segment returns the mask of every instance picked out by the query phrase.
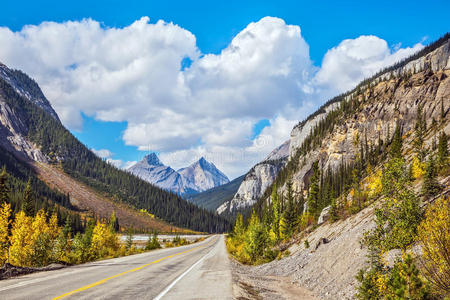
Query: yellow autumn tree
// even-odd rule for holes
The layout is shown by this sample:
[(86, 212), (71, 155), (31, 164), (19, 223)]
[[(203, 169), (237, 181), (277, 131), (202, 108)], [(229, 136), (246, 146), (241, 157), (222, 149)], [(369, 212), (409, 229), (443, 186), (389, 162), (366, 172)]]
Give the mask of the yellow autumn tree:
[(447, 197), (436, 200), (435, 204), (426, 211), (425, 219), (421, 223), (418, 228), (418, 234), (419, 238), (422, 243), (422, 248), (423, 252), (422, 261), (426, 277), (433, 284), (434, 290), (439, 292), (442, 295), (450, 295), (450, 257), (449, 253), (450, 249), (450, 199)]
[(382, 171), (383, 170), (379, 169), (374, 173), (370, 173), (367, 180), (368, 184), (367, 183), (367, 188), (368, 196), (371, 198), (377, 197), (381, 193), (382, 189)]
[(289, 236), (288, 229), (288, 225), (284, 216), (283, 215), (280, 219), (279, 223), (280, 239), (282, 240), (286, 240)]
[(110, 231), (107, 225), (100, 222), (98, 222), (94, 228), (92, 236), (91, 248), (90, 250), (93, 257), (97, 259), (107, 257), (113, 257), (118, 255), (118, 250), (120, 249), (120, 245), (117, 234)]
[(412, 175), (414, 179), (418, 179), (423, 177), (425, 174), (426, 173), (425, 170), (426, 165), (418, 159), (419, 158), (415, 156), (413, 159), (411, 167), (412, 171)]
[(49, 225), (47, 221), (47, 215), (45, 211), (41, 209), (36, 215), (33, 220), (32, 225), (32, 229), (31, 238), (30, 242), (32, 243), (31, 265), (36, 266), (44, 266), (50, 263), (52, 255), (53, 248), (55, 237), (56, 239), (55, 231), (57, 231), (57, 222), (55, 225), (54, 222), (56, 221), (53, 216), (52, 233)]
[(21, 212), (17, 213), (12, 227), (10, 241), (11, 241), (10, 252), (10, 263), (17, 266), (29, 266), (31, 265), (32, 245), (31, 241), (32, 229), (31, 227), (32, 223), (32, 219), (26, 215), (23, 211), (19, 211)]
[(58, 221), (57, 214), (55, 213), (53, 213), (49, 221), (48, 228), (51, 239), (54, 240), (58, 237), (61, 230), (61, 229), (58, 225)]
[(8, 230), (10, 222), (11, 210), (11, 205), (5, 202), (0, 208), (0, 266), (1, 266), (6, 262), (8, 258), (9, 238)]

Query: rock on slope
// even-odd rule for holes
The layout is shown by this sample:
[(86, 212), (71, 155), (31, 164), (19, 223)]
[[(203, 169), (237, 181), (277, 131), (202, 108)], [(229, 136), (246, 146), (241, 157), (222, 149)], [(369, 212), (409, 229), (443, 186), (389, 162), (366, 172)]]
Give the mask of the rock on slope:
[(147, 155), (139, 162), (129, 168), (128, 171), (146, 181), (165, 189), (181, 195), (191, 195), (222, 185), (229, 182), (229, 179), (221, 171), (216, 168), (214, 164), (207, 161), (202, 157), (198, 161), (187, 167), (176, 171), (170, 167), (163, 165), (155, 153)]

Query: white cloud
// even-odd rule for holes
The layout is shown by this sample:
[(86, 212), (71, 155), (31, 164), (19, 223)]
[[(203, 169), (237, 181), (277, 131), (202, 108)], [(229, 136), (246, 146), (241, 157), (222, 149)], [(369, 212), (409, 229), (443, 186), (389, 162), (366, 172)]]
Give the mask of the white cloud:
[(116, 167), (117, 168), (123, 168), (123, 161), (119, 159), (116, 160), (111, 158), (107, 158), (109, 159), (106, 159), (106, 162)]
[(128, 161), (124, 163), (123, 162), (122, 167), (123, 169), (127, 169), (137, 163), (137, 161)]
[(113, 159), (114, 153), (107, 149), (103, 149), (97, 150), (93, 148), (92, 147), (91, 151), (99, 157), (103, 159), (108, 163), (118, 168), (126, 169), (135, 164), (137, 162), (135, 161), (128, 161), (124, 162), (123, 160), (119, 159)]
[[(0, 60), (11, 67), (21, 69), (37, 80), (65, 125), (72, 129), (82, 130), (81, 112), (104, 121), (126, 121), (128, 125), (122, 136), (126, 144), (136, 146), (141, 150), (160, 151), (162, 160), (176, 168), (187, 165), (202, 156), (209, 158), (230, 177), (238, 176), (264, 157), (274, 148), (289, 138), (290, 131), (293, 125), (311, 113), (329, 97), (353, 87), (356, 83), (380, 69), (417, 51), (422, 45), (418, 44), (411, 48), (389, 47), (386, 41), (374, 36), (366, 36), (345, 40), (327, 52), (320, 68), (312, 64), (309, 54), (309, 46), (303, 38), (299, 26), (286, 24), (282, 19), (269, 17), (251, 23), (232, 39), (230, 44), (218, 54), (201, 54), (196, 45), (196, 38), (192, 33), (176, 25), (162, 21), (152, 23), (145, 17), (124, 28), (108, 28), (91, 19), (65, 23), (45, 22), (36, 26), (25, 26), (19, 33), (0, 26)], [(96, 154), (112, 163), (124, 167), (132, 163), (114, 159), (109, 151), (103, 148)], [(255, 140), (251, 139), (254, 124), (263, 119), (270, 119), (270, 126), (264, 128)], [(188, 56), (193, 62), (189, 68), (180, 70), (181, 61)]]
[(112, 152), (107, 149), (103, 149), (97, 150), (93, 148), (90, 150), (99, 157), (104, 159), (107, 158), (111, 158), (113, 154), (112, 153)]
[(321, 68), (314, 77), (314, 84), (319, 87), (324, 94), (328, 96), (349, 90), (355, 86), (360, 81), (371, 76), (381, 69), (411, 55), (424, 47), (419, 43), (410, 48), (399, 48), (399, 44), (391, 51), (386, 41), (375, 36), (361, 36), (355, 39), (348, 39), (343, 41), (337, 46), (329, 50), (325, 55), (323, 59)]

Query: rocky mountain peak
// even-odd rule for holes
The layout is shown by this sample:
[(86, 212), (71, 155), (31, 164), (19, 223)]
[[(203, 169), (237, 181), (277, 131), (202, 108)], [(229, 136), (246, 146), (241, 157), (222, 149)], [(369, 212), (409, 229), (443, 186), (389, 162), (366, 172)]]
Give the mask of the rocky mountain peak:
[(164, 165), (159, 159), (156, 153), (152, 153), (147, 155), (139, 162), (128, 169), (133, 174), (143, 179), (160, 187), (182, 195), (192, 195), (224, 184), (229, 182), (227, 176), (217, 169), (213, 163), (209, 162), (203, 157), (189, 166), (176, 171), (169, 166)]
[(162, 162), (159, 159), (156, 153), (150, 153), (152, 154), (145, 155), (142, 161), (147, 163), (148, 165), (159, 166), (163, 166)]

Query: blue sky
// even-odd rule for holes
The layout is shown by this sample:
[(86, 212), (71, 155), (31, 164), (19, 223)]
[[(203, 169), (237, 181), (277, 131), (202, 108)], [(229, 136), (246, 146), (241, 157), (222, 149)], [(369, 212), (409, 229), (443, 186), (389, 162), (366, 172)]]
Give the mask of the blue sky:
[[(17, 1), (3, 0), (0, 12), (0, 25), (17, 34), (26, 25), (39, 25), (46, 20), (61, 23), (89, 18), (100, 23), (104, 31), (108, 28), (124, 28), (146, 16), (150, 18), (148, 25), (160, 20), (178, 24), (174, 57), (160, 62), (152, 62), (151, 66), (164, 66), (179, 59), (180, 73), (189, 84), (190, 93), (198, 96), (183, 101), (192, 103), (201, 97), (209, 97), (226, 89), (233, 90), (233, 86), (221, 87), (215, 91), (197, 88), (203, 83), (214, 87), (218, 80), (208, 68), (212, 65), (227, 68), (234, 60), (226, 61), (226, 55), (220, 55), (241, 32), (275, 32), (283, 37), (272, 43), (292, 43), (291, 52), (284, 54), (289, 60), (271, 58), (284, 51), (282, 47), (263, 59), (260, 65), (267, 61), (268, 67), (248, 72), (253, 76), (272, 70), (282, 69), (282, 62), (298, 59), (296, 65), (302, 72), (288, 70), (280, 77), (261, 78), (261, 82), (230, 101), (230, 106), (221, 107), (220, 103), (209, 106), (206, 100), (197, 106), (206, 107), (204, 115), (212, 116), (210, 120), (201, 115), (190, 118), (179, 111), (180, 104), (171, 99), (175, 96), (158, 91), (157, 95), (146, 91), (146, 87), (173, 86), (173, 81), (163, 84), (146, 81), (131, 92), (119, 87), (120, 98), (107, 93), (98, 95), (105, 107), (92, 105), (96, 98), (89, 99), (89, 104), (81, 105), (80, 93), (72, 95), (65, 91), (58, 94), (55, 73), (65, 73), (70, 60), (74, 69), (83, 64), (90, 67), (100, 59), (86, 62), (86, 58), (68, 59), (59, 66), (48, 67), (48, 72), (41, 71), (48, 63), (44, 50), (34, 46), (19, 56), (12, 40), (9, 49), (0, 52), (0, 61), (6, 62), (10, 67), (21, 68), (37, 80), (65, 123), (80, 140), (91, 148), (110, 150), (110, 158), (120, 162), (122, 167), (128, 162), (139, 160), (147, 150), (160, 152), (164, 161), (177, 167), (192, 162), (196, 156), (205, 155), (211, 159), (231, 177), (240, 175), (289, 135), (290, 126), (311, 112), (330, 96), (347, 88), (380, 66), (388, 64), (427, 43), (436, 39), (449, 30), (448, 16), (450, 1), (380, 1), (121, 1), (74, 1), (69, 4), (59, 1)], [(340, 66), (333, 63), (343, 57), (337, 50), (331, 54), (330, 49), (338, 47), (345, 39), (352, 39), (349, 45), (360, 51), (382, 47), (369, 60), (361, 63), (358, 75), (345, 82), (337, 82), (332, 78), (337, 76), (334, 70)], [(197, 135), (191, 135), (177, 127), (172, 130), (179, 131), (172, 140), (151, 138), (170, 126), (160, 120), (166, 114), (190, 128)], [(142, 88), (149, 103), (128, 114), (123, 114), (127, 104)], [(289, 78), (308, 77), (302, 81), (290, 84), (279, 83), (282, 76)], [(257, 101), (262, 86), (273, 84), (273, 88), (260, 95), (268, 95), (266, 100)], [(77, 80), (75, 72), (65, 79), (63, 89)], [(37, 57), (42, 57), (41, 64), (26, 62), (38, 51)], [(284, 23), (279, 25), (277, 19), (258, 22), (267, 15), (281, 19)], [(182, 65), (184, 56), (189, 56), (195, 66)], [(131, 116), (140, 114), (146, 106), (150, 111), (138, 120)], [(56, 44), (55, 49), (62, 49), (55, 56), (65, 58), (64, 47)], [(366, 35), (376, 36), (379, 40), (371, 41), (357, 38)], [(147, 37), (162, 30), (168, 35), (169, 26), (151, 31)], [(269, 105), (282, 99), (291, 99), (280, 104), (281, 109)], [(259, 138), (266, 147), (255, 149), (255, 141)], [(239, 92), (253, 85), (250, 79), (245, 86), (235, 88)], [(205, 130), (215, 119), (220, 126), (211, 126), (211, 132)], [(166, 44), (148, 43), (157, 50)], [(243, 48), (249, 44), (242, 39), (236, 42)], [(171, 76), (172, 69), (155, 77)], [(201, 59), (207, 54), (216, 54), (212, 59)], [(322, 61), (328, 52), (327, 69)], [(156, 57), (155, 50), (149, 50), (149, 57)], [(298, 91), (293, 88), (297, 83), (304, 86)], [(296, 32), (289, 24), (301, 29), (301, 33)], [(6, 32), (3, 41), (9, 43), (9, 36)], [(225, 158), (225, 153), (233, 153), (232, 158)], [(253, 22), (257, 24), (254, 29), (247, 26)], [(53, 35), (53, 31), (47, 31), (41, 34)], [(256, 48), (271, 46), (269, 42)], [(112, 104), (107, 101), (108, 97), (113, 97)], [(48, 45), (58, 42), (50, 39)], [(387, 43), (388, 50), (383, 48), (383, 43)], [(405, 52), (395, 53), (405, 47)], [(229, 93), (223, 99), (234, 95)], [(146, 150), (145, 144), (152, 145)], [(159, 119), (156, 107), (161, 114)], [(203, 117), (206, 121), (198, 123)], [(80, 29), (80, 36), (85, 32)], [(302, 55), (309, 59), (302, 60)]]

